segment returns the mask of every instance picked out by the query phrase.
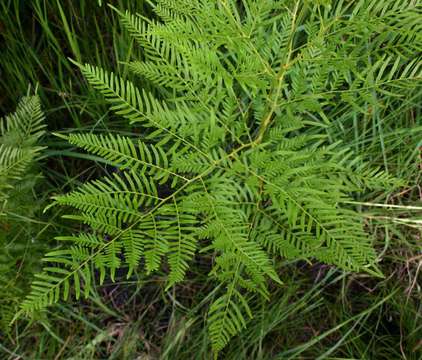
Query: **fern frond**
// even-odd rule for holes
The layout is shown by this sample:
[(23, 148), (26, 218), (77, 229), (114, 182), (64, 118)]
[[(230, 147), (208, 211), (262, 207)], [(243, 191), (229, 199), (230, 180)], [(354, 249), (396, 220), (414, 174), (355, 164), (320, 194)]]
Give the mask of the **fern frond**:
[(27, 145), (34, 145), (37, 140), (44, 134), (45, 130), (44, 115), (41, 109), (41, 105), (38, 96), (34, 96), (24, 97), (19, 103), (15, 113), (7, 116), (3, 119), (0, 119), (0, 130), (1, 142), (2, 144), (11, 145), (18, 147), (24, 147)]
[(164, 111), (164, 107), (162, 103), (156, 99), (149, 93), (144, 90), (139, 90), (132, 82), (126, 81), (112, 73), (109, 73), (102, 69), (88, 64), (82, 65), (77, 64), (88, 81), (94, 88), (99, 90), (104, 96), (107, 101), (112, 105), (111, 109), (131, 122), (140, 121), (148, 121), (148, 116), (154, 112)]
[(117, 167), (122, 170), (127, 169), (135, 173), (139, 172), (147, 175), (160, 183), (166, 182), (170, 176), (185, 180), (186, 178), (171, 171), (168, 158), (162, 147), (158, 147), (151, 144), (147, 144), (141, 141), (133, 142), (130, 138), (111, 134), (106, 135), (84, 134), (71, 134), (65, 138), (72, 144), (82, 148), (111, 162)]
[(132, 274), (138, 267), (140, 263), (141, 257), (143, 256), (145, 247), (145, 236), (142, 231), (134, 229), (123, 234), (122, 239), (123, 244), (125, 253), (124, 253), (126, 261), (128, 265), (128, 269), (127, 278), (129, 278)]
[(214, 301), (210, 306), (208, 316), (209, 330), (213, 349), (216, 354), (222, 350), (232, 337), (241, 331), (247, 325), (247, 317), (252, 318), (252, 312), (244, 296), (232, 284), (228, 287), (227, 292)]
[(157, 190), (154, 183), (149, 181), (142, 175), (123, 173), (122, 177), (115, 173), (112, 179), (106, 178), (102, 181), (98, 180), (84, 185), (74, 192), (61, 196), (55, 198), (56, 203), (60, 205), (68, 205), (80, 210), (86, 214), (95, 214), (96, 216), (115, 219), (115, 223), (120, 229), (124, 224), (133, 222), (142, 215), (141, 211), (143, 207), (150, 206), (157, 203), (160, 199), (157, 194)]
[(168, 87), (177, 90), (182, 90), (186, 89), (186, 81), (181, 80), (181, 76), (173, 67), (166, 64), (158, 64), (147, 62), (134, 61), (129, 64), (129, 68), (134, 74), (142, 76), (156, 84), (160, 86)]
[[(19, 308), (19, 303), (27, 291), (28, 283), (32, 280), (36, 262), (40, 255), (41, 246), (38, 242), (32, 241), (29, 254), (27, 243), (35, 235), (35, 227), (30, 220), (40, 207), (39, 200), (35, 198), (33, 189), (40, 177), (36, 171), (36, 162), (43, 148), (37, 144), (45, 131), (44, 117), (38, 96), (28, 96), (21, 99), (15, 112), (0, 119), (0, 291), (1, 295), (0, 304), (0, 332), (7, 335), (11, 329), (10, 324)], [(19, 277), (16, 272), (16, 265), (21, 259), (25, 259), (19, 267)]]
[(24, 97), (20, 102), (15, 113), (7, 116), (0, 120), (0, 201), (9, 197), (4, 190), (13, 188), (17, 181), (21, 180), (30, 166), (43, 148), (35, 144), (44, 133), (45, 126), (44, 119), (38, 96)]
[(170, 267), (170, 272), (168, 278), (168, 283), (167, 288), (169, 288), (178, 282), (182, 281), (189, 266), (189, 262), (193, 257), (196, 251), (196, 244), (195, 233), (198, 226), (198, 222), (194, 214), (190, 214), (184, 211), (175, 201), (173, 206), (163, 207), (161, 212), (164, 216), (167, 213), (175, 219), (167, 220), (168, 229), (164, 235), (167, 241), (169, 247), (168, 252), (168, 260)]

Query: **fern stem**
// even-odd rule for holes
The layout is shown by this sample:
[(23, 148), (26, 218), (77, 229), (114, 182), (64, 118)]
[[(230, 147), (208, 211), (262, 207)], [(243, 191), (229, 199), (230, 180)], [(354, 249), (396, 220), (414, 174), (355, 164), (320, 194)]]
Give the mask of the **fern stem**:
[[(272, 118), (277, 106), (278, 101), (281, 94), (281, 90), (284, 78), (287, 71), (290, 67), (292, 65), (291, 61), (291, 57), (293, 52), (293, 42), (295, 31), (299, 1), (297, 1), (293, 12), (291, 27), (291, 31), (289, 40), (289, 44), (288, 53), (286, 59), (283, 64), (280, 65), (280, 69), (278, 74), (276, 78), (277, 82), (276, 88), (271, 91), (271, 93), (275, 93), (274, 99), (271, 103), (270, 109), (259, 127), (257, 136), (254, 142), (257, 145), (261, 143), (266, 132), (271, 123)], [(271, 97), (272, 95), (268, 96)]]

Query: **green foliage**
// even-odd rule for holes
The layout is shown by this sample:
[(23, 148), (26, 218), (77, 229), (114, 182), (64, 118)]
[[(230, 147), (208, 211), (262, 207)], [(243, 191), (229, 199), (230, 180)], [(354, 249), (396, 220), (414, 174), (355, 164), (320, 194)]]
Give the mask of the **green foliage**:
[(28, 96), (21, 100), (14, 114), (11, 114), (0, 120), (0, 292), (2, 296), (0, 302), (0, 329), (7, 329), (10, 321), (17, 310), (19, 303), (29, 279), (24, 278), (30, 272), (32, 261), (31, 257), (35, 252), (35, 244), (30, 245), (33, 249), (29, 250), (30, 256), (25, 256), (28, 249), (27, 241), (31, 242), (31, 224), (29, 220), (36, 210), (38, 205), (34, 201), (34, 197), (31, 192), (39, 178), (34, 169), (34, 164), (43, 148), (37, 145), (38, 141), (44, 132), (44, 119), (38, 96)]
[[(420, 38), (419, 24), (400, 21), (402, 14), (417, 14), (420, 9), (405, 2), (395, 5), (388, 1), (383, 8), (374, 2), (322, 4), (246, 0), (213, 2), (205, 1), (160, 0), (152, 7), (160, 21), (119, 12), (123, 25), (143, 50), (143, 57), (130, 63), (129, 68), (146, 83), (156, 85), (156, 92), (138, 88), (134, 82), (95, 66), (78, 64), (87, 81), (102, 94), (114, 112), (139, 128), (142, 135), (136, 138), (122, 135), (72, 134), (64, 137), (72, 144), (104, 159), (114, 170), (113, 175), (82, 185), (73, 192), (55, 197), (55, 204), (73, 207), (77, 212), (66, 216), (90, 227), (88, 231), (57, 238), (73, 245), (48, 252), (44, 260), (48, 264), (33, 283), (31, 293), (22, 304), (22, 312), (31, 312), (68, 297), (72, 289), (76, 298), (90, 295), (97, 273), (102, 284), (107, 274), (114, 279), (119, 268), (128, 267), (128, 277), (141, 266), (148, 273), (168, 268), (167, 289), (184, 280), (197, 253), (213, 256), (210, 277), (220, 288), (208, 311), (209, 334), (215, 354), (222, 350), (233, 336), (242, 330), (253, 315), (251, 304), (258, 298), (270, 298), (269, 285), (282, 284), (276, 263), (280, 257), (333, 264), (346, 271), (363, 272), (380, 275), (372, 239), (365, 229), (362, 217), (349, 204), (355, 194), (367, 190), (391, 190), (401, 184), (387, 173), (367, 165), (364, 156), (354, 148), (330, 138), (330, 130), (337, 118), (368, 112), (368, 108), (376, 109), (383, 95), (400, 98), (404, 91), (411, 92), (420, 73), (420, 61), (412, 58), (405, 45)], [(367, 19), (377, 16), (376, 27)]]
[(40, 106), (39, 100), (36, 96), (23, 98), (15, 113), (8, 116), (0, 120), (0, 134), (1, 138), (0, 147), (0, 182), (1, 200), (4, 204), (10, 196), (10, 189), (16, 188), (16, 183), (20, 181), (26, 174), (28, 169), (41, 149), (41, 147), (37, 146), (37, 142), (44, 132), (44, 118)]

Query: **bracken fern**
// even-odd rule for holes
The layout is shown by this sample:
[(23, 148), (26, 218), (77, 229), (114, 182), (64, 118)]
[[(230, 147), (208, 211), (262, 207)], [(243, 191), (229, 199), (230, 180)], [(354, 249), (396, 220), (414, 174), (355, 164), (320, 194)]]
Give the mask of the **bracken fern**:
[[(104, 159), (117, 169), (113, 175), (83, 185), (75, 191), (55, 198), (54, 204), (69, 206), (78, 210), (67, 217), (90, 226), (88, 231), (58, 238), (73, 245), (49, 252), (44, 259), (48, 264), (33, 284), (31, 293), (22, 304), (22, 312), (30, 312), (68, 297), (72, 289), (76, 298), (91, 293), (93, 275), (99, 274), (101, 284), (108, 272), (113, 280), (118, 269), (127, 267), (129, 277), (141, 264), (148, 274), (160, 269), (164, 258), (168, 263), (167, 289), (183, 280), (197, 252), (214, 254), (211, 275), (220, 286), (219, 295), (210, 305), (208, 315), (209, 333), (215, 354), (222, 350), (231, 338), (242, 330), (253, 315), (250, 303), (255, 296), (269, 297), (268, 282), (282, 284), (275, 263), (279, 257), (326, 262), (347, 271), (363, 271), (380, 275), (372, 242), (358, 213), (346, 204), (352, 199), (351, 195), (366, 188), (379, 189), (397, 186), (398, 182), (386, 173), (366, 166), (364, 161), (340, 142), (332, 143), (326, 131), (330, 126), (329, 114), (359, 111), (366, 102), (375, 102), (377, 93), (399, 96), (402, 91), (412, 89), (420, 74), (420, 62), (410, 56), (405, 44), (420, 36), (419, 25), (400, 22), (403, 12), (418, 13), (419, 9), (411, 1), (387, 2), (383, 8), (375, 2), (313, 2), (234, 0), (211, 1), (159, 0), (152, 5), (159, 21), (118, 11), (123, 25), (143, 50), (143, 58), (132, 61), (129, 66), (142, 80), (156, 85), (157, 93), (147, 92), (112, 72), (87, 64), (78, 66), (88, 82), (104, 96), (113, 111), (141, 129), (142, 136), (82, 134), (60, 135), (76, 146)], [(367, 9), (378, 16), (376, 25), (367, 20)], [(370, 37), (373, 50), (363, 45), (365, 36)]]

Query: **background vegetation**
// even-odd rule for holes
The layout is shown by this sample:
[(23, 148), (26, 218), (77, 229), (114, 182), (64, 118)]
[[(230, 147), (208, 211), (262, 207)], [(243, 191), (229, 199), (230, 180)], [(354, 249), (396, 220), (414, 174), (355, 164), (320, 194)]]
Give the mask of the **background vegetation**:
[[(420, 187), (422, 134), (420, 77), (416, 77), (414, 85), (404, 100), (385, 93), (383, 106), (342, 114), (340, 107), (328, 130), (329, 136), (354, 148), (370, 162), (402, 180), (404, 185), (397, 191), (366, 193), (357, 206), (366, 220), (368, 230), (375, 235), (375, 246), (385, 278), (379, 279), (363, 274), (346, 274), (325, 264), (283, 260), (277, 266), (283, 273), (284, 286), (272, 289), (271, 302), (263, 301), (248, 327), (226, 347), (223, 357), (229, 359), (420, 359), (422, 355), (422, 313), (420, 273), (422, 268), (421, 239), (421, 207), (422, 191)], [(110, 112), (103, 98), (91, 89), (69, 58), (115, 70), (122, 77), (132, 79), (126, 64), (130, 58), (143, 55), (119, 24), (116, 13), (104, 4), (95, 1), (5, 0), (0, 3), (0, 116), (13, 112), (20, 98), (37, 85), (49, 132), (91, 131), (130, 134), (133, 130), (128, 123)], [(189, 279), (170, 292), (164, 290), (165, 274), (126, 280), (125, 274), (118, 274), (116, 282), (107, 281), (85, 300), (61, 303), (36, 314), (36, 318), (19, 320), (10, 327), (5, 320), (0, 329), (0, 357), (7, 359), (162, 359), (210, 358), (210, 351), (200, 294), (213, 291), (200, 264), (189, 275)], [(42, 180), (25, 196), (33, 206), (30, 211), (18, 206), (19, 218), (1, 222), (0, 235), (7, 249), (17, 249), (7, 264), (16, 270), (16, 281), (8, 281), (0, 297), (12, 296), (17, 301), (27, 292), (34, 273), (41, 268), (40, 259), (45, 248), (57, 247), (53, 237), (72, 231), (74, 225), (61, 218), (62, 209), (42, 213), (51, 196), (64, 193), (110, 170), (95, 157), (79, 152), (59, 138), (46, 134), (38, 144), (45, 147), (35, 173), (42, 173)], [(117, 8), (153, 16), (149, 6), (141, 1), (110, 1)], [(420, 36), (410, 40), (407, 57), (416, 59), (422, 47)], [(372, 9), (374, 1), (359, 1), (356, 6)], [(385, 6), (394, 6), (392, 2), (385, 1)]]

